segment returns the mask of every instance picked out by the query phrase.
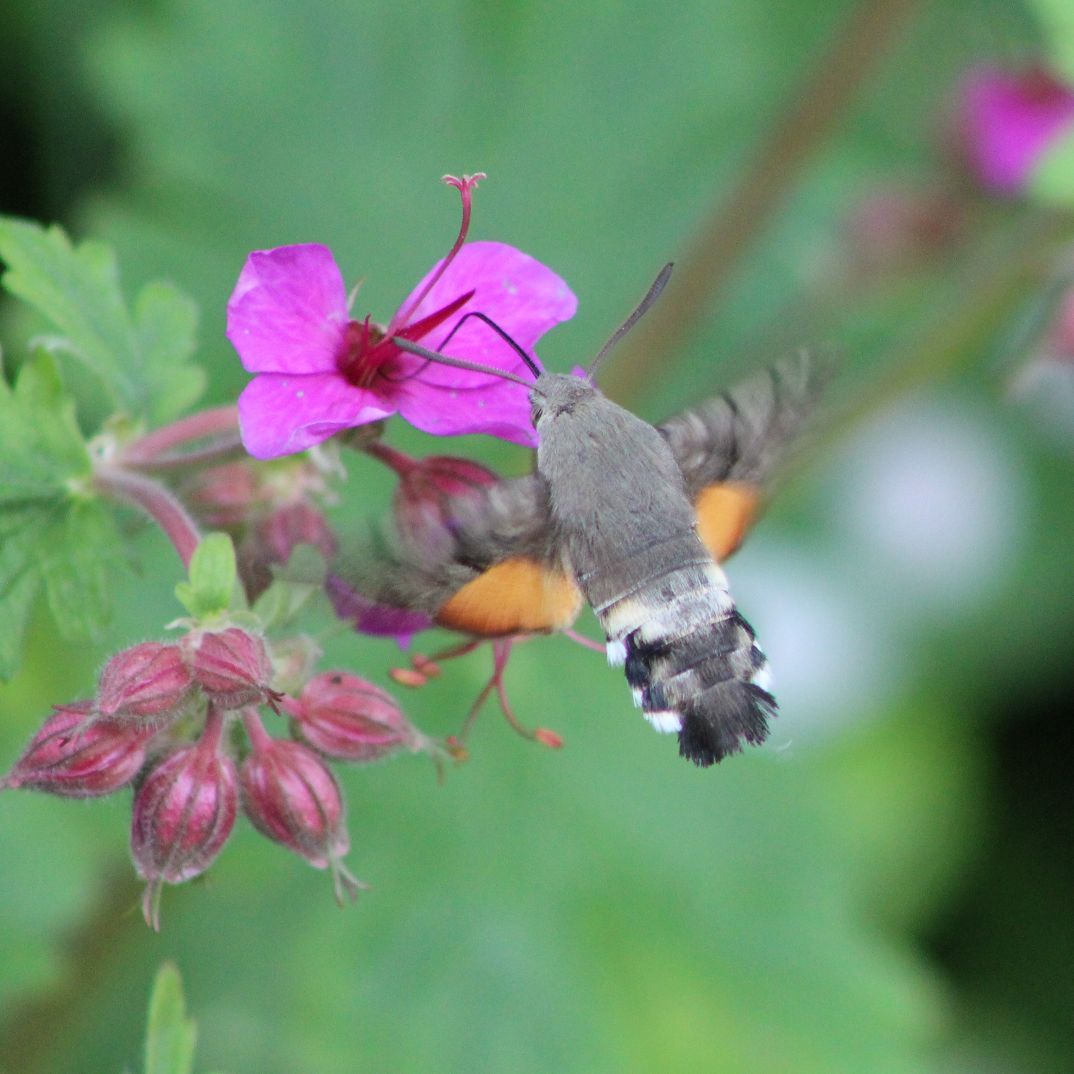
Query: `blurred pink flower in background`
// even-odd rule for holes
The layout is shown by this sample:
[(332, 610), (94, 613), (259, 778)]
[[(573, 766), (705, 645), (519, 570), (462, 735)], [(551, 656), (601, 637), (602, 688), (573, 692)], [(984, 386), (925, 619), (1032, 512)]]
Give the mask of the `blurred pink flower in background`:
[(969, 73), (962, 86), (956, 113), (956, 132), (969, 165), (978, 181), (994, 192), (1014, 196), (1022, 191), (1039, 161), (1064, 135), (1074, 132), (1074, 87), (1065, 84), (1043, 68), (1035, 66), (1012, 72), (995, 67), (980, 67)]

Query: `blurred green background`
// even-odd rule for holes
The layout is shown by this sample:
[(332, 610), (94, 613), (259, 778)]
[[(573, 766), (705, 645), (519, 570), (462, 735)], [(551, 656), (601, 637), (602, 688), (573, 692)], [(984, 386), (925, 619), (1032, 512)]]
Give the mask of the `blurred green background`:
[[(0, 6), (0, 211), (44, 219), (116, 245), (128, 293), (150, 278), (172, 278), (202, 303), (202, 353), (215, 403), (231, 400), (245, 378), (223, 335), (225, 302), (248, 250), (295, 242), (328, 242), (350, 281), (364, 278), (361, 305), (383, 321), (455, 235), (457, 199), (438, 176), (484, 170), (472, 237), (509, 241), (561, 272), (581, 299), (579, 313), (541, 347), (554, 369), (591, 355), (669, 257), (681, 266), (659, 312), (608, 368), (608, 390), (651, 420), (680, 408), (796, 342), (835, 340), (847, 354), (825, 427), (730, 570), (735, 593), (771, 657), (783, 712), (769, 745), (706, 772), (692, 769), (632, 711), (620, 674), (561, 637), (521, 647), (508, 674), (517, 711), (567, 738), (556, 754), (521, 741), (490, 710), (475, 734), (472, 759), (440, 784), (421, 758), (344, 772), (356, 871), (374, 890), (341, 913), (324, 876), (242, 826), (205, 881), (165, 892), (163, 935), (145, 929), (125, 854), (129, 798), (78, 804), (11, 792), (0, 798), (0, 1068), (13, 1074), (137, 1069), (148, 984), (163, 958), (178, 963), (200, 1031), (198, 1069), (267, 1074), (421, 1071), (959, 1074), (1074, 1071), (1074, 957), (1070, 702), (1074, 615), (1071, 598), (1072, 432), (1034, 397), (1012, 402), (1042, 275), (1021, 270), (1036, 244), (1071, 227), (1024, 205), (971, 199), (967, 234), (903, 272), (854, 272), (846, 231), (850, 207), (887, 183), (930, 183), (950, 162), (942, 144), (950, 92), (964, 68), (985, 58), (1018, 65), (1043, 47), (1032, 9), (1007, 0), (648, 3), (447, 1), (418, 4), (266, 0), (41, 0)], [(6, 768), (53, 702), (87, 695), (106, 654), (159, 632), (177, 613), (173, 553), (147, 531), (140, 576), (119, 582), (121, 612), (99, 647), (61, 646), (42, 612), (23, 673), (0, 691), (0, 767)], [(450, 733), (488, 673), (480, 654), (404, 700), (414, 721), (430, 733)], [(387, 478), (359, 459), (334, 519), (342, 529), (386, 507)], [(399, 654), (390, 643), (341, 637), (328, 657), (380, 680)], [(494, 465), (523, 470), (525, 453), (474, 438), (464, 447)], [(418, 452), (444, 448), (393, 426), (393, 441)]]

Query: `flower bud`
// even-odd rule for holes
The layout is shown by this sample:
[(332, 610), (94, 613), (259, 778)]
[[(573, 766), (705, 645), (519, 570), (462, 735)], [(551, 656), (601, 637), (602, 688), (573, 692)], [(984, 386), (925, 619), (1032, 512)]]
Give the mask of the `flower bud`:
[(238, 627), (230, 627), (220, 631), (192, 631), (184, 637), (182, 643), (193, 678), (215, 705), (222, 709), (233, 709), (266, 701), (273, 696), (270, 687), (273, 671), (263, 638)]
[(212, 528), (229, 529), (237, 528), (249, 519), (252, 509), (264, 502), (267, 494), (250, 462), (244, 461), (214, 466), (193, 475), (181, 485), (180, 495), (196, 516)]
[(413, 461), (411, 465), (401, 469), (393, 503), (397, 524), (401, 533), (420, 547), (433, 551), (445, 544), (456, 532), (460, 512), (467, 504), (479, 501), (483, 489), (498, 481), (497, 475), (485, 467), (466, 459), (447, 456), (433, 456)]
[(855, 279), (869, 279), (879, 274), (915, 269), (950, 251), (959, 240), (965, 224), (964, 208), (959, 198), (943, 188), (905, 184), (889, 184), (877, 188), (852, 207), (844, 226), (845, 241)]
[(106, 717), (153, 719), (172, 715), (188, 699), (193, 687), (191, 673), (185, 662), (179, 646), (173, 643), (145, 642), (120, 652), (107, 663), (100, 676), (95, 711)]
[(292, 723), (296, 735), (323, 755), (336, 759), (359, 762), (376, 760), (401, 748), (418, 749), (422, 738), (405, 718), (392, 697), (384, 691), (357, 676), (335, 670), (317, 675), (307, 683), (299, 699), (299, 709)]
[(55, 708), (6, 777), (0, 778), (0, 788), (27, 788), (68, 797), (93, 797), (107, 795), (129, 783), (144, 764), (147, 742), (155, 732), (153, 728), (115, 720), (93, 719), (93, 701), (80, 701)]
[(147, 923), (159, 932), (159, 896), (163, 883), (178, 884), (203, 873), (216, 858), (231, 833), (237, 813), (237, 773), (233, 760), (220, 749), (220, 728), (208, 726), (200, 742), (179, 748), (151, 769), (136, 791), (132, 816), (131, 851), (138, 875), (148, 881), (143, 907)]
[(328, 560), (335, 556), (338, 542), (322, 511), (306, 500), (298, 500), (275, 509), (261, 520), (242, 543), (239, 554), (240, 571), (250, 599), (256, 599), (272, 582), (272, 564), (287, 564), (295, 547), (300, 544), (310, 544), (317, 548)]
[(338, 900), (345, 892), (353, 896), (360, 884), (341, 866), (340, 859), (349, 851), (349, 838), (345, 827), (342, 795), (335, 779), (325, 763), (312, 750), (298, 742), (269, 738), (262, 729), (254, 739), (254, 748), (242, 764), (240, 778), (243, 809), (255, 828), (268, 838), (304, 857), (317, 868), (332, 868)]

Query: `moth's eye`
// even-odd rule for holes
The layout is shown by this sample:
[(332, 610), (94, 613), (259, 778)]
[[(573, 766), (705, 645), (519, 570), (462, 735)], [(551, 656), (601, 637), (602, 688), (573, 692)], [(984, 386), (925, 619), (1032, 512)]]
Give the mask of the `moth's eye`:
[(537, 403), (533, 403), (531, 406), (531, 422), (535, 427), (543, 414), (543, 409), (541, 405)]

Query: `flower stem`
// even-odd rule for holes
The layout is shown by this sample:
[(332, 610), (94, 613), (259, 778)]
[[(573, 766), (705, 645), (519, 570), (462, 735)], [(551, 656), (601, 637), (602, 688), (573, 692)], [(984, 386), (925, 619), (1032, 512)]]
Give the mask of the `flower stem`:
[(272, 739), (255, 709), (250, 706), (242, 710), (241, 717), (243, 725), (252, 747), (255, 752), (260, 752), (272, 747)]
[(158, 482), (134, 472), (113, 466), (101, 465), (94, 471), (94, 487), (108, 498), (133, 506), (141, 510), (160, 526), (174, 546), (184, 566), (188, 567), (201, 535), (194, 520), (174, 494)]
[(366, 453), (382, 462), (392, 470), (401, 478), (406, 476), (416, 465), (416, 461), (406, 454), (394, 449), (380, 441), (374, 441), (364, 447)]
[(752, 161), (706, 221), (697, 228), (697, 239), (677, 261), (676, 272), (662, 299), (626, 341), (617, 361), (605, 372), (604, 389), (612, 397), (625, 400), (637, 395), (650, 377), (654, 364), (665, 370), (669, 353), (674, 353), (712, 307), (717, 294), (728, 284), (752, 243), (759, 237), (800, 175), (801, 169), (852, 101), (857, 90), (915, 6), (915, 0), (864, 0), (856, 5), (802, 86), (798, 87), (760, 145)]
[(211, 410), (200, 410), (186, 418), (181, 418), (131, 442), (124, 453), (124, 464), (142, 466), (163, 456), (168, 459), (173, 449), (188, 444), (193, 440), (203, 440), (212, 436), (230, 444), (238, 442), (238, 411), (232, 406), (221, 406)]

